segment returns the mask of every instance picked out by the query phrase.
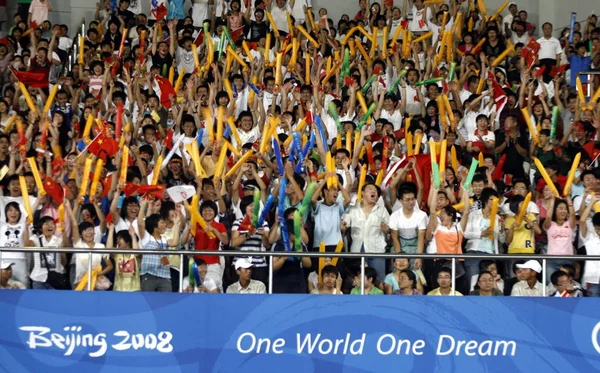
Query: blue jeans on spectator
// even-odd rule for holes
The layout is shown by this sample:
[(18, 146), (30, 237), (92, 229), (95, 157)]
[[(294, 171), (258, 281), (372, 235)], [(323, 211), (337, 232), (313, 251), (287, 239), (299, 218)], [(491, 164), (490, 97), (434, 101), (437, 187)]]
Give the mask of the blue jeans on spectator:
[[(366, 257), (366, 262), (368, 266), (373, 268), (376, 270), (379, 280), (382, 281), (385, 279), (386, 273), (386, 258), (370, 258)], [(361, 253), (365, 253), (364, 246), (363, 244), (361, 247)]]
[[(480, 259), (466, 259), (464, 263), (466, 276), (467, 276), (467, 280), (470, 287), (471, 281), (473, 276), (475, 276), (479, 275), (480, 271), (479, 267), (482, 260)], [(480, 255), (478, 254), (492, 255), (490, 254), (485, 252), (479, 251), (468, 251), (467, 254), (475, 254)]]
[(600, 297), (600, 284), (597, 284), (587, 283), (587, 295), (590, 297)]
[(49, 284), (45, 282), (41, 282), (35, 281), (32, 280), (32, 289), (43, 290), (54, 290), (54, 288)]

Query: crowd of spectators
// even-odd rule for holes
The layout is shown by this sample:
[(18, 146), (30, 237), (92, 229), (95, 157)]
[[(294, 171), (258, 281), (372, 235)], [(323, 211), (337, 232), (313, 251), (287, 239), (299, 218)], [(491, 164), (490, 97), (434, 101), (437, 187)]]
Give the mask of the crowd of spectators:
[[(153, 1), (150, 9), (142, 9), (139, 1), (124, 0), (99, 2), (94, 20), (84, 25), (85, 35), (48, 21), (52, 0), (23, 1), (10, 20), (9, 35), (0, 40), (0, 247), (40, 247), (37, 253), (2, 252), (1, 289), (86, 289), (90, 276), (94, 290), (133, 291), (264, 293), (269, 287), (269, 270), (274, 271), (272, 287), (274, 293), (360, 294), (363, 283), (365, 294), (412, 295), (489, 295), (542, 296), (542, 276), (547, 278), (549, 296), (600, 296), (600, 261), (581, 259), (548, 261), (544, 271), (539, 260), (496, 261), (493, 254), (600, 255), (599, 105), (600, 29), (595, 15), (556, 32), (551, 23), (533, 24), (519, 4), (506, 2), (501, 9), (486, 9), (484, 1), (358, 1), (356, 14), (333, 21), (325, 9), (312, 9), (310, 0), (194, 0), (189, 8), (181, 1)], [(243, 257), (193, 255), (194, 250), (356, 252), (357, 258), (274, 257), (272, 262), (255, 252)], [(457, 261), (454, 273), (448, 259), (368, 258), (362, 277), (360, 253), (482, 254), (490, 259)], [(92, 273), (88, 277), (88, 254), (53, 253), (52, 247), (139, 249), (139, 254), (92, 254)], [(190, 250), (183, 262), (169, 250)], [(164, 255), (143, 255), (145, 249), (164, 250)]]

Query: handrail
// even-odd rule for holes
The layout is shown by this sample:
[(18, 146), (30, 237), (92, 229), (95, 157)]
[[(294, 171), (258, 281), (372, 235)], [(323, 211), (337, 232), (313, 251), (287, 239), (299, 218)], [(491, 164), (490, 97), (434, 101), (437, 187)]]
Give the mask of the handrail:
[(164, 255), (167, 251), (169, 255), (217, 256), (231, 256), (300, 257), (322, 257), (355, 258), (365, 257), (374, 258), (400, 258), (423, 259), (499, 259), (504, 260), (521, 259), (552, 260), (600, 260), (600, 255), (553, 255), (531, 254), (497, 254), (493, 255), (479, 254), (446, 254), (374, 253), (323, 252), (267, 251), (244, 251), (226, 250), (222, 251), (206, 250), (158, 250), (106, 248), (100, 249), (45, 247), (0, 247), (0, 260), (2, 252), (37, 252), (44, 251), (62, 253), (71, 253), (120, 254)]
[[(361, 278), (364, 278), (366, 257), (375, 258), (400, 258), (423, 259), (436, 259), (451, 260), (452, 283), (451, 290), (454, 295), (455, 285), (456, 260), (466, 259), (497, 260), (527, 260), (531, 259), (542, 260), (542, 275), (543, 296), (546, 296), (546, 277), (547, 260), (600, 260), (600, 255), (569, 255), (503, 254), (490, 255), (478, 254), (430, 254), (386, 253), (311, 252), (247, 251), (183, 250), (160, 250), (104, 248), (100, 249), (36, 247), (0, 247), (0, 263), (4, 252), (38, 252), (42, 251), (60, 253), (75, 253), (88, 254), (88, 274), (87, 291), (91, 290), (92, 274), (92, 254), (123, 254), (146, 255), (180, 255), (179, 278), (179, 288), (181, 293), (183, 285), (183, 256), (243, 256), (261, 256), (269, 258), (269, 294), (272, 294), (273, 270), (273, 257), (307, 257), (311, 258), (318, 257), (361, 258)], [(364, 281), (361, 281), (361, 294), (364, 294)]]

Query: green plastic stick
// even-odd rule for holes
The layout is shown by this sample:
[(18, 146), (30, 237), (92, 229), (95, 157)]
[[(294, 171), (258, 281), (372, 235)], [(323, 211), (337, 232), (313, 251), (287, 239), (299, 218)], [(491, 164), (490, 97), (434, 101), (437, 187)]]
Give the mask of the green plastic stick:
[(477, 158), (473, 157), (472, 162), (464, 185), (466, 190), (470, 190), (471, 186), (472, 180), (479, 165), (479, 162)]

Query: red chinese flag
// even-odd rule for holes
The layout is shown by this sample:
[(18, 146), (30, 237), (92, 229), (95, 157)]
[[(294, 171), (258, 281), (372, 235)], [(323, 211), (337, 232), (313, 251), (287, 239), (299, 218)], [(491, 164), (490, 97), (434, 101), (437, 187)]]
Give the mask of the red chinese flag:
[(53, 174), (56, 174), (60, 173), (63, 167), (66, 162), (65, 161), (61, 156), (57, 157), (51, 162), (52, 170)]
[(583, 146), (584, 149), (587, 153), (589, 157), (593, 160), (600, 154), (600, 143), (594, 142), (595, 141), (591, 141), (589, 142)]
[(16, 70), (11, 68), (11, 70), (18, 80), (26, 86), (34, 88), (46, 88), (49, 86), (48, 75), (47, 73), (31, 72), (25, 72)]
[[(418, 170), (423, 182), (423, 189), (424, 193), (423, 200), (427, 201), (429, 191), (430, 187), (431, 181), (430, 175), (432, 174), (432, 170), (431, 159), (429, 154), (420, 154), (414, 156), (408, 157), (403, 161), (400, 167), (405, 167), (406, 165), (413, 157), (416, 158), (416, 169)], [(416, 178), (415, 171), (410, 171), (409, 174), (412, 178), (412, 180), (417, 180)]]
[(549, 74), (552, 78), (556, 77), (556, 75), (560, 74), (564, 74), (565, 71), (567, 66), (569, 65), (566, 64), (564, 65), (559, 66), (561, 67), (554, 66), (553, 65)]
[(537, 55), (541, 47), (541, 46), (536, 40), (532, 38), (529, 42), (527, 46), (527, 48), (531, 49), (534, 53), (535, 54)]
[(171, 100), (169, 96), (176, 97), (176, 93), (172, 85), (167, 78), (162, 77), (158, 74), (155, 78), (159, 86), (161, 92), (160, 97), (161, 105), (167, 108), (171, 108)]
[(64, 197), (64, 192), (62, 187), (51, 178), (50, 177), (46, 177), (44, 183), (44, 188), (47, 194), (55, 201), (59, 204), (59, 205), (63, 203)]
[(101, 132), (90, 144), (88, 147), (88, 152), (95, 155), (100, 158), (103, 159), (104, 163), (107, 163), (108, 159), (112, 157), (117, 153), (119, 149), (118, 144), (114, 139), (107, 137), (105, 133)]
[(165, 138), (165, 144), (168, 149), (172, 149), (173, 145), (173, 139), (174, 131), (171, 129), (169, 129)]
[(493, 180), (502, 180), (502, 176), (504, 175), (503, 169), (506, 159), (506, 154), (505, 154), (503, 155), (502, 155), (496, 167), (492, 177)]
[(546, 69), (546, 66), (543, 66), (536, 71), (536, 76), (537, 78), (541, 77), (544, 73)]
[(153, 11), (157, 22), (163, 21), (161, 20), (164, 19), (168, 12), (164, 4), (161, 4)]
[(137, 194), (137, 195), (154, 194), (158, 198), (162, 198), (162, 193), (166, 187), (163, 185), (143, 185), (130, 183), (128, 182), (125, 187), (123, 191), (124, 191), (126, 197)]
[(312, 125), (313, 123), (313, 116), (311, 111), (306, 111), (305, 114), (305, 120), (308, 125)]

